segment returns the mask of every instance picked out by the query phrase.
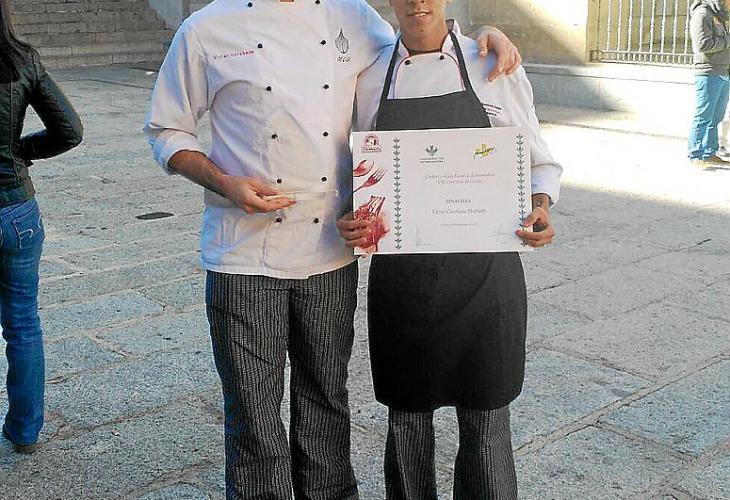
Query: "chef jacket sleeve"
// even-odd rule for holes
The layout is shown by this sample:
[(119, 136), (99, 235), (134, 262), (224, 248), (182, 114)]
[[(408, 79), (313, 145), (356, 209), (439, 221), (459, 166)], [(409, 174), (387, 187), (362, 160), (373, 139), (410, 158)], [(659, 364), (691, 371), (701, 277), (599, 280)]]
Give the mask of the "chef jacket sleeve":
[(383, 50), (378, 60), (358, 76), (356, 92), (355, 115), (353, 121), (353, 128), (357, 131), (370, 131), (375, 128), (376, 116), (379, 109), (384, 82), (393, 49), (392, 45)]
[(384, 48), (394, 44), (395, 34), (391, 25), (381, 17), (373, 7), (363, 1), (361, 4), (361, 17), (362, 21), (360, 24), (366, 32), (364, 48), (365, 50), (361, 66), (364, 69), (370, 67), (378, 58)]
[(177, 32), (160, 70), (151, 99), (151, 103), (144, 129), (145, 134), (152, 148), (154, 157), (166, 173), (170, 174), (174, 173), (168, 165), (170, 158), (176, 153), (183, 150), (205, 153), (197, 137), (197, 124), (208, 108), (208, 87), (203, 50), (189, 22), (186, 21)]
[(360, 8), (361, 21), (359, 24), (365, 32), (362, 56), (360, 63), (362, 70), (358, 76), (356, 95), (353, 117), (353, 126), (356, 131), (368, 131), (374, 128), (375, 118), (379, 105), (379, 99), (385, 74), (380, 75), (380, 61), (384, 52), (392, 53), (391, 49), (395, 41), (395, 34), (391, 25), (380, 16), (376, 10), (365, 1), (360, 1)]
[(539, 122), (535, 112), (533, 90), (523, 67), (521, 67), (512, 75), (503, 77), (489, 85), (497, 85), (506, 86), (504, 93), (510, 96), (506, 101), (507, 108), (502, 115), (503, 119), (496, 117), (492, 119), (494, 126), (514, 126), (526, 128), (528, 132), (532, 164), (531, 173), (533, 194), (547, 194), (553, 204), (558, 201), (560, 192), (560, 177), (562, 173), (562, 166), (555, 161), (548, 147), (541, 134)]

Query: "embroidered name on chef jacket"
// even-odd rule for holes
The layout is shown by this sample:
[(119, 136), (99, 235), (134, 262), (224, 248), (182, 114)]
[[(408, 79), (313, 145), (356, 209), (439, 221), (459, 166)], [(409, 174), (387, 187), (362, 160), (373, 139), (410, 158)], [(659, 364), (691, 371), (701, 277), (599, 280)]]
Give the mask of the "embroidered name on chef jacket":
[(482, 105), (487, 113), (489, 117), (496, 117), (501, 115), (503, 111), (502, 107), (495, 104), (487, 103), (482, 102)]

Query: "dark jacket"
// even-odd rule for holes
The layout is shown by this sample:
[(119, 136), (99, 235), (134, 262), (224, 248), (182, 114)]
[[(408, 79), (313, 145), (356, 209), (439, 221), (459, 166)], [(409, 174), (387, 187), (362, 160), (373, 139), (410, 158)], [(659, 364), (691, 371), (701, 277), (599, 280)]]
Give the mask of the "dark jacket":
[[(37, 54), (33, 52), (28, 55), (28, 63), (19, 68), (19, 78), (11, 82), (10, 70), (0, 57), (0, 207), (24, 201), (32, 197), (35, 191), (27, 168), (32, 165), (32, 160), (52, 157), (67, 151), (76, 146), (82, 141), (83, 128), (79, 117), (63, 93), (45, 70)], [(25, 117), (28, 106), (32, 106), (43, 122), (45, 129), (21, 137)]]
[(692, 42), (694, 66), (697, 75), (728, 75), (730, 70), (730, 32), (728, 28), (728, 22), (730, 15), (724, 5), (724, 0), (695, 0), (690, 9), (690, 34)]

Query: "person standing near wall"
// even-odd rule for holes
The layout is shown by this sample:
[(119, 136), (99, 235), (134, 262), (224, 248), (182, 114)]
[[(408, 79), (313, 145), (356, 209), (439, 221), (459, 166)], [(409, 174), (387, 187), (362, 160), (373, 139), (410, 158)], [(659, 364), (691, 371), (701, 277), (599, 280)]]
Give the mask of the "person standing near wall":
[[(7, 391), (9, 406), (2, 429), (3, 436), (10, 441), (17, 452), (28, 453), (35, 451), (44, 418), (44, 358), (42, 333), (38, 310), (39, 265), (44, 237), (44, 231), (32, 181), (28, 169), (33, 160), (55, 156), (72, 149), (81, 142), (83, 132), (80, 119), (65, 96), (45, 70), (36, 51), (16, 38), (13, 32), (7, 0), (0, 0), (0, 318), (8, 362)], [(24, 119), (29, 106), (33, 107), (45, 125), (45, 130), (21, 137)]]
[(730, 19), (730, 0), (694, 0), (690, 10), (690, 32), (694, 56), (696, 91), (696, 111), (689, 137), (688, 155), (690, 160), (700, 166), (730, 166), (729, 163), (716, 155), (719, 148), (718, 133), (718, 125), (725, 115), (730, 87), (730, 29), (727, 24)]
[[(368, 332), (375, 399), (389, 407), (384, 462), (386, 498), (390, 500), (437, 500), (436, 455), (433, 418), (436, 408), (456, 407), (460, 444), (454, 467), (454, 500), (517, 500), (518, 492), (511, 437), (509, 404), (521, 393), (524, 379), (527, 314), (526, 287), (521, 259), (516, 252), (492, 253), (427, 253), (404, 255), (373, 255), (370, 266), (368, 285)], [(531, 149), (532, 211), (523, 226), (534, 226), (534, 232), (518, 231), (517, 235), (534, 248), (551, 244), (556, 232), (550, 220), (550, 206), (559, 199), (561, 167), (554, 159), (541, 135), (533, 101), (533, 91), (524, 69), (490, 84), (483, 77), (485, 70), (476, 42), (448, 28), (444, 12), (451, 0), (389, 0), (399, 22), (401, 35), (357, 81), (357, 130), (378, 131), (510, 127), (524, 127)], [(347, 246), (370, 246), (370, 225), (366, 221), (354, 220), (350, 212), (337, 223)]]
[[(393, 29), (363, 0), (310, 1), (258, 0), (216, 0), (187, 19), (176, 35), (158, 76), (145, 129), (156, 159), (167, 173), (181, 174), (206, 188), (200, 259), (207, 272), (206, 301), (215, 361), (222, 383), (225, 417), (226, 495), (228, 499), (300, 499), (340, 500), (360, 498), (350, 458), (350, 421), (347, 386), (348, 366), (353, 343), (358, 271), (353, 254), (339, 238), (335, 224), (352, 192), (351, 156), (348, 144), (357, 79), (393, 41)], [(281, 418), (287, 354), (290, 361), (290, 430), (288, 437)], [(196, 124), (209, 111), (213, 131), (211, 151), (207, 154), (198, 140)], [(487, 34), (483, 50), (501, 44), (509, 54), (514, 46), (500, 33)]]

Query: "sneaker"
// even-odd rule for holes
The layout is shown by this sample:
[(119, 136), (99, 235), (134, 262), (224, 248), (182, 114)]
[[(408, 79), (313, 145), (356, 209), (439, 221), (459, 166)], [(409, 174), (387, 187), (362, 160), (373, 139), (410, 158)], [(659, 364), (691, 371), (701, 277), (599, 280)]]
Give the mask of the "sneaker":
[(723, 159), (716, 155), (714, 155), (706, 159), (702, 159), (703, 162), (710, 165), (718, 165), (726, 167), (730, 166), (730, 161)]
[(716, 154), (717, 156), (722, 157), (726, 157), (724, 158), (730, 157), (730, 153), (725, 146), (721, 146), (718, 150)]
[(2, 429), (2, 434), (4, 438), (10, 442), (13, 446), (14, 451), (25, 454), (30, 454), (35, 452), (39, 446), (38, 443), (26, 444), (27, 445), (20, 444), (13, 442), (6, 430), (5, 426), (3, 424)]

